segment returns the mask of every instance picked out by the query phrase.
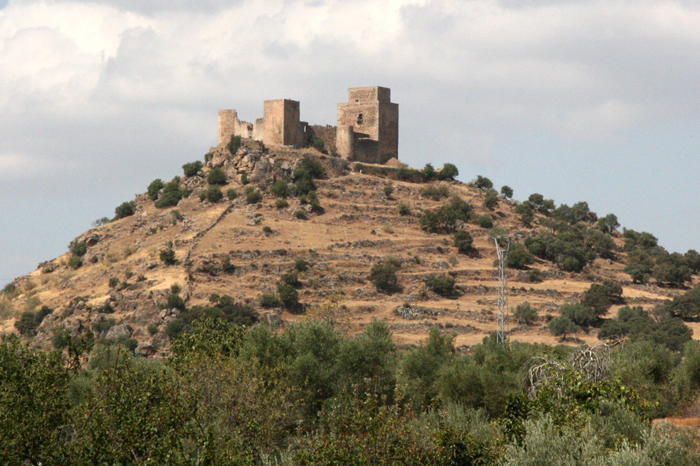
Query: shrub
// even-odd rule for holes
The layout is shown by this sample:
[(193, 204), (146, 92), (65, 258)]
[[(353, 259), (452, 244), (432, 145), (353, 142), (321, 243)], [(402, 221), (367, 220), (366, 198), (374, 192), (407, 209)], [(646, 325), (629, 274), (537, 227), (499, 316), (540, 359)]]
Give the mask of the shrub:
[(168, 248), (160, 251), (160, 260), (167, 265), (172, 265), (176, 264), (176, 254), (171, 245)]
[(184, 173), (185, 177), (191, 177), (197, 175), (198, 172), (202, 169), (203, 165), (201, 161), (196, 161), (194, 162), (185, 164), (182, 166)]
[(427, 163), (423, 169), (422, 171), (422, 175), (426, 181), (430, 181), (436, 177), (436, 172), (432, 164), (428, 163)]
[(300, 220), (305, 220), (307, 219), (306, 214), (303, 210), (296, 210), (294, 213), (295, 218), (299, 219)]
[(158, 324), (154, 323), (148, 325), (147, 329), (150, 335), (153, 336), (157, 334), (158, 332)]
[(234, 136), (232, 135), (230, 140), (228, 144), (227, 143), (227, 148), (232, 155), (236, 154), (241, 145), (241, 136)]
[(529, 325), (533, 323), (537, 319), (538, 315), (537, 310), (531, 306), (527, 301), (525, 303), (518, 305), (513, 312), (513, 316), (520, 324)]
[(223, 194), (221, 190), (218, 186), (210, 186), (205, 193), (206, 199), (211, 203), (216, 203), (222, 200), (223, 198)]
[(455, 290), (455, 281), (453, 277), (447, 276), (441, 276), (429, 275), (425, 280), (425, 284), (427, 288), (436, 293), (442, 296), (449, 296), (454, 294)]
[(83, 264), (82, 258), (78, 256), (74, 256), (69, 259), (69, 260), (67, 264), (68, 267), (74, 269), (80, 268)]
[(532, 205), (528, 201), (523, 203), (519, 204), (515, 207), (515, 213), (520, 215), (521, 220), (526, 226), (530, 226), (535, 217)]
[(177, 309), (183, 312), (186, 308), (185, 301), (180, 295), (175, 293), (172, 293), (167, 296), (166, 305), (166, 309)]
[(484, 207), (489, 210), (493, 210), (497, 207), (498, 203), (498, 198), (497, 194), (495, 190), (489, 190), (486, 195), (484, 201)]
[(401, 216), (405, 216), (410, 215), (411, 211), (409, 205), (401, 201), (398, 205), (398, 211)]
[(511, 243), (510, 250), (507, 259), (507, 265), (514, 268), (518, 269), (522, 269), (531, 264), (534, 263), (534, 257), (532, 253), (523, 245), (519, 243)]
[(489, 215), (483, 215), (479, 217), (478, 216), (477, 223), (481, 228), (487, 229), (490, 229), (494, 227), (493, 221)]
[(296, 170), (295, 171), (299, 170), (306, 173), (309, 178), (313, 179), (320, 179), (326, 177), (325, 169), (322, 164), (318, 159), (307, 156), (304, 156), (300, 161)]
[(439, 175), (440, 179), (445, 180), (452, 180), (459, 175), (459, 171), (455, 165), (450, 163), (445, 163)]
[(157, 200), (160, 192), (163, 189), (164, 185), (163, 181), (160, 179), (156, 179), (150, 183), (147, 189), (148, 197), (152, 200)]
[(598, 316), (602, 316), (608, 311), (612, 304), (618, 303), (622, 303), (622, 286), (607, 280), (601, 284), (593, 283), (590, 287), (583, 295), (581, 300), (581, 304), (593, 308)]
[(222, 257), (221, 265), (221, 271), (229, 275), (235, 273), (236, 269), (235, 265), (231, 263), (230, 258), (231, 257), (227, 256), (223, 258)]
[(374, 285), (377, 291), (392, 292), (398, 288), (397, 266), (392, 263), (385, 260), (384, 262), (376, 264), (373, 266), (370, 272), (369, 279)]
[(111, 277), (109, 280), (108, 284), (109, 288), (116, 288), (119, 286), (120, 282), (119, 278), (117, 277)]
[(384, 194), (387, 199), (390, 199), (393, 192), (393, 187), (391, 184), (387, 184), (389, 185), (384, 186), (383, 190)]
[(278, 293), (279, 299), (282, 304), (286, 309), (291, 310), (295, 309), (299, 307), (299, 296), (298, 292), (295, 287), (286, 283), (282, 283), (278, 285)]
[(65, 348), (69, 345), (70, 339), (70, 335), (65, 328), (62, 327), (54, 329), (54, 333), (52, 339), (52, 344), (56, 350), (61, 350)]
[(262, 230), (265, 235), (269, 235), (273, 233), (273, 230), (268, 226), (263, 226)]
[(309, 265), (307, 261), (303, 259), (297, 259), (295, 262), (295, 269), (299, 272), (303, 272), (307, 270), (308, 270), (308, 265)]
[(86, 241), (79, 241), (75, 240), (70, 243), (69, 248), (70, 251), (73, 256), (83, 257), (86, 254), (88, 249)]
[(493, 188), (493, 184), (491, 180), (489, 178), (483, 177), (480, 175), (478, 175), (474, 183), (477, 188), (484, 190), (489, 190)]
[(134, 215), (136, 207), (135, 201), (128, 201), (130, 202), (125, 202), (118, 206), (115, 210), (115, 220), (117, 220), (130, 216)]
[(227, 178), (226, 174), (223, 169), (217, 167), (208, 172), (207, 179), (208, 184), (213, 185), (225, 185), (227, 182)]
[(448, 233), (454, 230), (458, 220), (459, 221), (467, 222), (471, 216), (472, 206), (457, 196), (453, 196), (450, 202), (442, 205), (441, 207), (434, 211), (427, 212), (420, 220), (421, 227), (426, 230), (433, 233), (442, 232)]
[(254, 204), (262, 202), (262, 195), (259, 190), (258, 190), (252, 186), (248, 186), (245, 191), (246, 201), (247, 204)]
[(27, 311), (23, 312), (20, 318), (15, 323), (15, 327), (19, 332), (21, 334), (25, 336), (33, 336), (37, 334), (37, 330), (43, 321), (45, 317), (53, 312), (53, 309), (45, 305), (38, 311), (36, 312)]
[(179, 188), (180, 181), (180, 177), (176, 177), (164, 186), (162, 194), (155, 204), (156, 208), (163, 208), (177, 205), (182, 198), (186, 195), (187, 191)]
[(260, 296), (259, 300), (260, 304), (263, 308), (273, 308), (281, 306), (281, 302), (277, 296), (273, 293), (265, 293)]
[(296, 272), (292, 272), (287, 274), (286, 274), (281, 277), (281, 282), (284, 283), (288, 284), (296, 288), (302, 287), (302, 283), (299, 281), (298, 276)]
[(238, 196), (237, 190), (233, 188), (229, 188), (226, 193), (226, 195), (229, 201), (231, 201), (235, 200)]
[(468, 254), (474, 251), (473, 244), (473, 238), (470, 233), (464, 230), (459, 230), (454, 233), (454, 246), (457, 247), (459, 253), (464, 254)]
[(580, 304), (565, 304), (560, 307), (561, 315), (566, 317), (576, 325), (582, 327), (588, 327), (596, 324), (600, 322), (599, 317), (594, 309), (579, 303)]
[(313, 136), (312, 136), (309, 142), (310, 146), (315, 148), (316, 150), (320, 152), (324, 152), (325, 146), (324, 140), (315, 135)]
[(401, 166), (396, 171), (396, 176), (398, 180), (410, 182), (416, 182), (422, 180), (422, 175), (420, 171), (406, 167)]
[(241, 174), (241, 183), (242, 185), (246, 185), (249, 183), (247, 173), (245, 172)]
[(288, 197), (290, 193), (290, 189), (288, 183), (280, 178), (272, 184), (270, 188), (270, 192), (276, 196), (283, 199)]
[(425, 197), (429, 198), (435, 201), (438, 201), (449, 196), (450, 192), (448, 187), (444, 185), (435, 186), (429, 185), (431, 186), (427, 186), (422, 190), (421, 195)]
[(277, 199), (275, 203), (275, 207), (278, 209), (283, 209), (288, 207), (289, 205), (288, 201), (284, 199)]

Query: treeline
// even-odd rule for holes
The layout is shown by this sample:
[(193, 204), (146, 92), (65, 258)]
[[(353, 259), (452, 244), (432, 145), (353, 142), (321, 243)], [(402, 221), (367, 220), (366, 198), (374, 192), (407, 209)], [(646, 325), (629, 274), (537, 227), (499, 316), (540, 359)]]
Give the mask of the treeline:
[(0, 464), (143, 465), (211, 465), (700, 465), (692, 438), (663, 424), (651, 427), (651, 418), (671, 414), (696, 398), (700, 387), (700, 344), (691, 340), (679, 353), (644, 339), (612, 347), (574, 349), (515, 343), (500, 345), (488, 337), (469, 354), (455, 353), (452, 337), (433, 330), (425, 342), (413, 348), (398, 349), (385, 322), (374, 322), (356, 337), (345, 336), (329, 323), (311, 320), (290, 325), (283, 333), (259, 324), (248, 328), (208, 318), (196, 320), (173, 341), (172, 356), (166, 360), (137, 358), (122, 347), (96, 345), (89, 331), (69, 340), (65, 351), (44, 352), (27, 346), (14, 336), (0, 342)]

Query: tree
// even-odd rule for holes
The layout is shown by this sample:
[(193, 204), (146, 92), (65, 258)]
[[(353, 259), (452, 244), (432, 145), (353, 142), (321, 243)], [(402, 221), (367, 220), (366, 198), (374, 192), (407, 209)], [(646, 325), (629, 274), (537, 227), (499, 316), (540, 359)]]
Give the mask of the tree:
[(598, 228), (605, 233), (611, 233), (617, 229), (620, 225), (616, 216), (611, 213), (599, 219), (597, 223)]
[(449, 296), (455, 293), (455, 279), (449, 276), (441, 276), (429, 275), (425, 280), (425, 284), (427, 288), (441, 296)]
[(459, 174), (457, 167), (453, 164), (449, 163), (445, 163), (440, 173), (439, 178), (443, 180), (454, 180)]
[(482, 175), (477, 175), (477, 177), (474, 183), (477, 188), (484, 190), (491, 190), (493, 187), (493, 183), (489, 178), (481, 176)]
[(459, 230), (454, 233), (454, 246), (457, 247), (459, 253), (464, 254), (468, 254), (474, 251), (473, 244), (473, 238), (470, 233), (464, 230)]
[(636, 250), (636, 249), (628, 254), (627, 263), (624, 269), (625, 273), (629, 274), (634, 283), (646, 283), (651, 276), (653, 270), (654, 264), (653, 260), (647, 252), (643, 250)]
[(534, 262), (534, 257), (532, 253), (522, 244), (518, 243), (512, 243), (510, 249), (507, 259), (507, 263), (508, 267), (519, 269), (523, 269)]
[(593, 308), (598, 316), (602, 316), (608, 311), (612, 304), (621, 303), (622, 301), (622, 288), (619, 284), (606, 280), (601, 284), (593, 283), (587, 291), (582, 295), (581, 304)]
[(371, 270), (368, 278), (374, 285), (377, 291), (390, 293), (398, 289), (398, 285), (397, 266), (389, 261), (385, 260), (382, 262), (374, 265)]
[(299, 294), (295, 287), (287, 283), (282, 282), (278, 286), (278, 295), (281, 302), (283, 306), (289, 310), (296, 310), (299, 306)]
[(130, 216), (134, 215), (136, 207), (134, 200), (129, 202), (125, 202), (119, 205), (115, 210), (115, 220), (121, 219)]
[(163, 181), (160, 179), (154, 179), (149, 185), (147, 189), (148, 197), (152, 200), (157, 200), (160, 192), (164, 185)]
[(504, 198), (508, 199), (512, 198), (514, 193), (512, 188), (506, 185), (505, 185), (503, 186), (502, 186), (500, 191)]
[(527, 302), (525, 302), (517, 306), (513, 312), (514, 317), (520, 324), (529, 325), (536, 321), (538, 315), (537, 310), (533, 307)]
[(582, 327), (588, 327), (598, 323), (599, 321), (599, 317), (594, 309), (588, 306), (579, 303), (577, 304), (565, 304), (560, 307), (561, 314), (569, 319), (576, 325)]
[(562, 339), (566, 339), (566, 335), (574, 333), (580, 329), (570, 318), (564, 315), (554, 318), (549, 324), (549, 328), (551, 333), (555, 336), (562, 336)]
[(672, 302), (667, 306), (671, 314), (685, 320), (693, 319), (699, 317), (700, 317), (700, 286), (696, 286), (682, 295), (674, 298)]
[(436, 174), (434, 167), (429, 163), (427, 163), (423, 169), (422, 174), (426, 181), (430, 181), (435, 178)]

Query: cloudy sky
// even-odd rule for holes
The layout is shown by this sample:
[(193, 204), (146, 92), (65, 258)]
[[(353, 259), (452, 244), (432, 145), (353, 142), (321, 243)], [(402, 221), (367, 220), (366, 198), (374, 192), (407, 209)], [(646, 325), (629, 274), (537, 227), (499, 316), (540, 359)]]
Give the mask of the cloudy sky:
[(302, 120), (335, 125), (336, 104), (346, 101), (348, 87), (381, 85), (392, 88), (392, 100), (400, 104), (400, 158), (414, 167), (451, 162), (458, 166), (462, 182), (483, 174), (497, 186), (510, 185), (520, 201), (535, 191), (567, 205), (584, 200), (599, 214), (615, 213), (624, 227), (653, 232), (668, 250), (700, 249), (700, 71), (700, 2), (640, 0), (203, 0), (0, 0), (0, 285), (34, 269), (38, 262), (64, 253), (69, 242), (98, 218), (113, 215), (115, 206), (141, 192), (153, 178), (168, 179), (181, 172), (181, 164), (200, 159), (217, 140), (217, 109), (236, 108), (247, 121), (262, 116), (263, 99), (289, 98), (301, 101)]

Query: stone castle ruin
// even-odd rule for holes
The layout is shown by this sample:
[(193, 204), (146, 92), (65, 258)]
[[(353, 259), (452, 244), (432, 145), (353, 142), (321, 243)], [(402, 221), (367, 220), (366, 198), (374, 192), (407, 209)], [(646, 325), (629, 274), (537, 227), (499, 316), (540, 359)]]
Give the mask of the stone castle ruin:
[(398, 104), (390, 102), (390, 88), (378, 87), (349, 88), (349, 99), (347, 103), (338, 104), (338, 126), (311, 125), (300, 120), (300, 102), (287, 99), (264, 101), (264, 116), (251, 123), (240, 120), (236, 110), (219, 110), (219, 145), (226, 145), (234, 135), (258, 141), (266, 145), (282, 145), (298, 147), (309, 145), (315, 140), (323, 141), (324, 148), (352, 161), (383, 164), (392, 158), (398, 158)]

